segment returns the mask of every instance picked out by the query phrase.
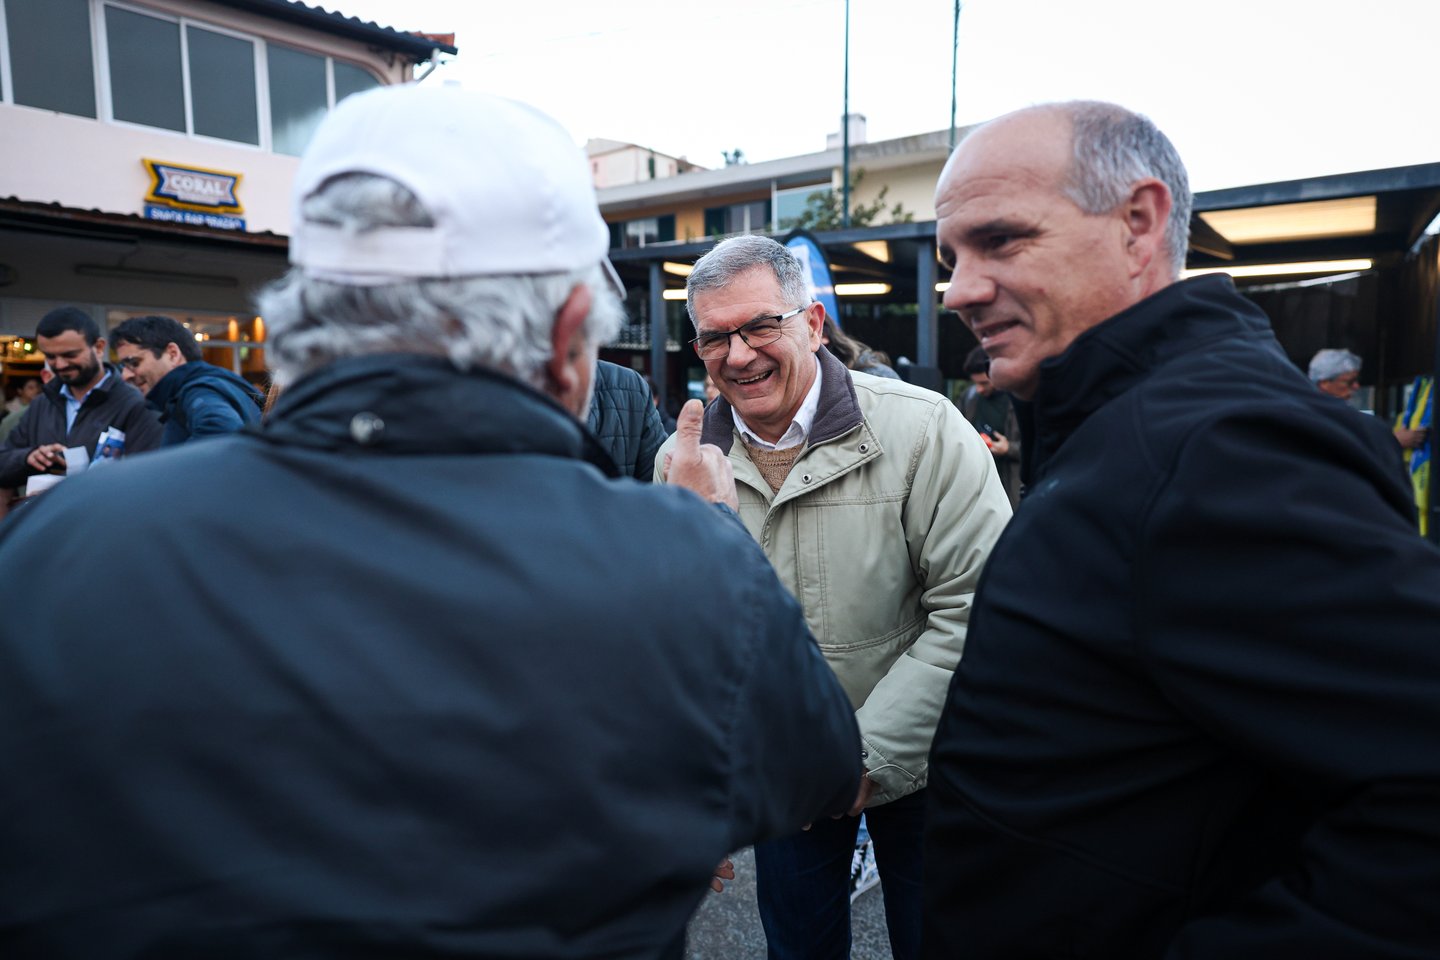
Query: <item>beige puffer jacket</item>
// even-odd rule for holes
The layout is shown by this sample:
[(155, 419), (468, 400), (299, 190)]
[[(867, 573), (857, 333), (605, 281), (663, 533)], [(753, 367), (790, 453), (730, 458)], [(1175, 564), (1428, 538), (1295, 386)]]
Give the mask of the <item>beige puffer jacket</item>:
[[(801, 605), (824, 654), (856, 708), (866, 769), (879, 786), (870, 805), (896, 800), (925, 786), (929, 749), (954, 669), (961, 655), (974, 594), (983, 565), (1012, 512), (988, 449), (952, 403), (937, 393), (899, 381), (850, 372), (821, 347), (822, 387), (810, 440), (778, 492), (773, 493), (737, 438), (730, 405), (719, 398), (706, 410), (703, 440), (727, 451), (735, 473), (741, 518)], [(657, 479), (663, 479), (664, 454), (673, 447), (673, 436), (656, 456)]]

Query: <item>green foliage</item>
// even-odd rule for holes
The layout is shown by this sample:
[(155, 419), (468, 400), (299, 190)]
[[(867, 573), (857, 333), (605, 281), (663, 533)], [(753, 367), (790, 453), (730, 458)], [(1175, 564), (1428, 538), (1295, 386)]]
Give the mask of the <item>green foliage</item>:
[[(807, 196), (805, 208), (798, 217), (780, 225), (781, 229), (799, 228), (820, 231), (841, 229), (843, 225), (843, 197), (840, 191), (831, 189), (818, 191)], [(881, 214), (888, 213), (887, 223), (914, 222), (914, 213), (905, 209), (900, 201), (887, 208), (888, 185), (882, 188), (874, 200), (868, 204), (853, 203), (857, 189), (863, 180), (866, 171), (859, 169), (851, 180), (851, 194), (850, 227), (870, 227)]]

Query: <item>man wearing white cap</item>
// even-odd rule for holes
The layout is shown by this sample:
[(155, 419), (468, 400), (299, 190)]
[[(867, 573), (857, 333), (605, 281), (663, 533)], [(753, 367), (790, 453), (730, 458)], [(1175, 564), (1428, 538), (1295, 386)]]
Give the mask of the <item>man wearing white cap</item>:
[[(0, 630), (0, 764), (11, 773), (0, 786), (0, 955), (61, 957), (679, 957), (685, 923), (725, 853), (844, 809), (859, 787), (858, 736), (850, 707), (791, 600), (735, 516), (684, 491), (619, 480), (583, 425), (597, 346), (616, 331), (622, 309), (583, 155), (555, 122), (521, 104), (448, 88), (397, 87), (347, 98), (322, 124), (295, 177), (291, 273), (261, 297), (276, 380), (287, 388), (263, 428), (72, 480), (0, 534), (0, 581), (31, 602), (22, 636)], [(698, 409), (683, 424), (677, 463), (725, 500), (724, 464), (698, 449)], [(693, 618), (702, 602), (731, 615)], [(57, 596), (54, 583), (89, 584)]]

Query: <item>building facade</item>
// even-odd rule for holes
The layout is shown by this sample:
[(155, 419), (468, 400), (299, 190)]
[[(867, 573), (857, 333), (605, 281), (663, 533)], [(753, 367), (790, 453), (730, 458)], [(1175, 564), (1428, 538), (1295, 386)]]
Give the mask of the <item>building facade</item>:
[(208, 360), (260, 380), (264, 372), (264, 324), (250, 301), (256, 289), (285, 270), (291, 184), (300, 154), (323, 116), (348, 94), (415, 78), (418, 66), (456, 52), (452, 38), (407, 34), (288, 0), (0, 0), (0, 237), (0, 356), (6, 393), (40, 368), (30, 339), (40, 315), (63, 303), (91, 310), (105, 330), (134, 315), (164, 312), (193, 328)]

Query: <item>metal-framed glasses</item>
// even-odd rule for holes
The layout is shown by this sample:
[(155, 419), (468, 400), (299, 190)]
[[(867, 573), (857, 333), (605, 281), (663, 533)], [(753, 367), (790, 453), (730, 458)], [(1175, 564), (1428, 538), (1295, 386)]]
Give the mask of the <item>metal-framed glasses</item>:
[(718, 332), (702, 334), (690, 341), (699, 358), (706, 361), (720, 359), (728, 355), (731, 337), (738, 335), (747, 346), (753, 349), (769, 345), (781, 337), (784, 322), (806, 311), (811, 304), (807, 303), (786, 313), (756, 318), (727, 333)]

